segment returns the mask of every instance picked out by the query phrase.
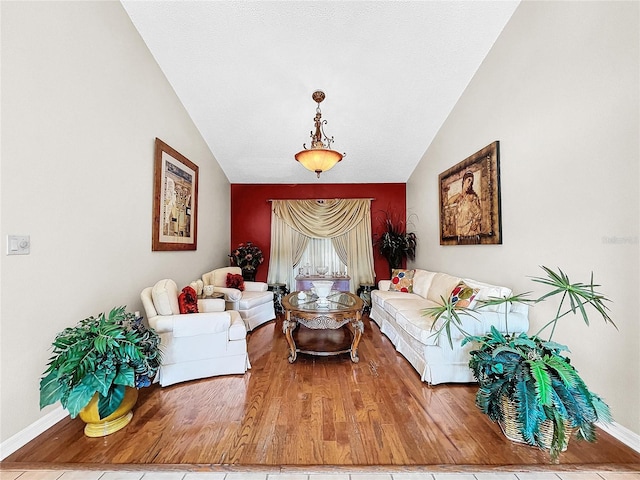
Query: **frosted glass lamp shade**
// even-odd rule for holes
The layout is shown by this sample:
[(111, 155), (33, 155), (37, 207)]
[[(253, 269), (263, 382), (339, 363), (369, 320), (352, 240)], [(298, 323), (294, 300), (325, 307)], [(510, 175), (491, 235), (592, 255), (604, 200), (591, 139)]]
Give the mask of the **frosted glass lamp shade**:
[(329, 170), (342, 160), (343, 156), (341, 153), (333, 150), (321, 148), (313, 148), (306, 150), (302, 150), (295, 155), (295, 159), (310, 171), (314, 171), (317, 175), (319, 177), (321, 173)]

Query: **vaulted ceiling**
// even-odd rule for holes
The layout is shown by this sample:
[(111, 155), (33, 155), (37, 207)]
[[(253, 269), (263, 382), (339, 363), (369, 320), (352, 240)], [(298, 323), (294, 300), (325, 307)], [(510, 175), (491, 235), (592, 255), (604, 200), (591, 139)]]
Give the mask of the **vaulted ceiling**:
[[(339, 183), (406, 182), (438, 131), (518, 5), (519, 0), (481, 1), (188, 1), (151, 1), (121, 0), (124, 7), (231, 183)], [(320, 106), (327, 135), (335, 140), (331, 147), (346, 154), (345, 159), (318, 179), (294, 160), (294, 156), (310, 138), (316, 106), (310, 95), (320, 88), (327, 96)]]

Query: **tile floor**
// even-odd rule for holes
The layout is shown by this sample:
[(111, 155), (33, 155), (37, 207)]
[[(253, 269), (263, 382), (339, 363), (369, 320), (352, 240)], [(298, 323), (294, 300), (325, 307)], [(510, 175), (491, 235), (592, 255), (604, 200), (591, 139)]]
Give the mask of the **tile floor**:
[(280, 473), (276, 474), (256, 473), (231, 473), (217, 472), (197, 473), (171, 472), (133, 472), (119, 471), (115, 472), (87, 471), (64, 471), (60, 470), (52, 471), (35, 471), (1, 470), (0, 475), (0, 480), (640, 480), (640, 472), (631, 473), (613, 472), (571, 472), (489, 473), (386, 473), (382, 474), (364, 473), (310, 474), (302, 473)]

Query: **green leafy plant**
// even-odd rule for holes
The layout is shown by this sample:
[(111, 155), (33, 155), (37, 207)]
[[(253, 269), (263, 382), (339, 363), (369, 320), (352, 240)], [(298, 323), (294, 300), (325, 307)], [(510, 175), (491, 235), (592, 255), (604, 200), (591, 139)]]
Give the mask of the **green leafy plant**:
[(126, 386), (139, 388), (150, 384), (157, 372), (161, 362), (160, 337), (154, 330), (146, 327), (140, 318), (131, 313), (126, 312), (124, 306), (112, 309), (108, 316), (103, 313), (81, 320), (76, 326), (67, 328), (57, 335), (52, 345), (53, 352), (40, 383), (40, 409), (59, 400), (73, 419), (86, 406), (95, 394), (99, 394), (98, 406), (100, 418), (105, 418), (116, 410), (124, 396)]
[[(489, 333), (479, 336), (468, 335), (462, 328), (464, 315), (474, 316), (474, 312), (467, 309), (459, 309), (443, 298), (443, 305), (426, 309), (424, 313), (434, 316), (434, 329), (436, 334), (445, 333), (451, 345), (451, 327), (456, 328), (463, 333), (462, 345), (473, 341), (479, 347), (471, 352), (469, 365), (479, 383), (479, 389), (476, 395), (476, 406), (492, 420), (503, 426), (506, 421), (505, 400), (512, 403), (516, 417), (511, 424), (517, 429), (519, 439), (527, 444), (550, 450), (552, 460), (556, 460), (568, 441), (571, 432), (575, 432), (577, 438), (592, 442), (596, 440), (594, 423), (612, 421), (609, 407), (598, 395), (590, 391), (564, 352), (569, 352), (568, 348), (552, 340), (559, 320), (570, 314), (580, 314), (585, 324), (589, 325), (588, 307), (596, 311), (606, 322), (615, 326), (608, 313), (607, 298), (596, 290), (592, 275), (589, 283), (573, 283), (562, 270), (555, 271), (543, 266), (546, 277), (534, 277), (532, 281), (545, 285), (550, 291), (531, 301), (528, 293), (483, 301), (482, 306), (519, 303), (540, 303), (553, 297), (560, 298), (555, 316), (533, 335), (508, 333), (508, 308), (505, 308), (506, 333), (502, 333), (492, 326)], [(546, 432), (551, 424), (551, 436)]]
[(416, 248), (417, 244), (417, 238), (415, 232), (407, 232), (405, 222), (389, 211), (383, 211), (383, 217), (381, 222), (383, 227), (383, 232), (377, 235), (374, 242), (380, 253), (389, 263), (390, 270), (401, 268), (403, 258), (415, 259)]

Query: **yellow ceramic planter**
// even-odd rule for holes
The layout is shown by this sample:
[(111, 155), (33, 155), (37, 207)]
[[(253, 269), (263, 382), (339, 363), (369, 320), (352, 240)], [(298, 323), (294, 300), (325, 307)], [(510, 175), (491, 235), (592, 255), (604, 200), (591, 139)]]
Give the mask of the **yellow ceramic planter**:
[(79, 412), (79, 416), (86, 424), (84, 432), (88, 437), (100, 437), (108, 435), (120, 430), (130, 423), (133, 416), (132, 409), (136, 402), (138, 397), (138, 389), (131, 387), (125, 387), (125, 394), (121, 404), (112, 414), (100, 420), (98, 409), (98, 394), (96, 393), (89, 403)]

